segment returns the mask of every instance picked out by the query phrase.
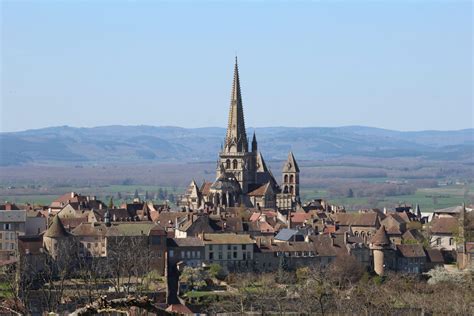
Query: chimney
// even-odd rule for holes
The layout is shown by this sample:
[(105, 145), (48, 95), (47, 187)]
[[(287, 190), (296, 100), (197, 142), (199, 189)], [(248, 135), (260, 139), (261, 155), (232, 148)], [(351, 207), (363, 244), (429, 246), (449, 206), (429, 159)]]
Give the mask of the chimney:
[(387, 210), (386, 207), (384, 207), (383, 212), (385, 214), (387, 214)]
[(102, 210), (102, 203), (99, 203), (99, 209)]
[(71, 193), (70, 197), (73, 198), (75, 197), (75, 192), (71, 192)]

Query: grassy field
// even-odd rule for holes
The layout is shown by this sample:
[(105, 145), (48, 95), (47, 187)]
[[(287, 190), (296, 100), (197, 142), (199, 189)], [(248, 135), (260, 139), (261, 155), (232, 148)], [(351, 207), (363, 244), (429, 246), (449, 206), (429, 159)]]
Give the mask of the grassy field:
[[(461, 204), (464, 202), (468, 203), (473, 198), (474, 192), (474, 185), (470, 185), (467, 197), (465, 200), (465, 187), (461, 185), (453, 185), (444, 187), (416, 189), (415, 194), (384, 197), (353, 197), (331, 196), (326, 189), (302, 187), (301, 192), (302, 201), (307, 201), (318, 198), (323, 198), (333, 203), (343, 205), (349, 210), (355, 210), (361, 208), (376, 207), (380, 208), (387, 207), (392, 207), (402, 204), (407, 204), (412, 205), (419, 204), (422, 211), (430, 211)], [(123, 201), (127, 196), (129, 201), (137, 189), (140, 196), (143, 200), (147, 191), (150, 199), (157, 195), (160, 189), (176, 196), (182, 194), (186, 188), (182, 187), (163, 187), (147, 185), (111, 185), (109, 186), (85, 187), (57, 187), (42, 191), (32, 193), (28, 191), (5, 195), (0, 196), (1, 201), (9, 201), (17, 203), (33, 203), (43, 205), (48, 205), (56, 198), (64, 193), (74, 191), (83, 194), (95, 195), (107, 204), (112, 195), (116, 205)], [(164, 202), (158, 198), (153, 200), (159, 203)], [(122, 195), (122, 199), (117, 198), (119, 193)]]
[(414, 205), (419, 204), (422, 211), (431, 211), (456, 205), (460, 205), (464, 202), (468, 203), (473, 198), (474, 188), (471, 184), (470, 193), (466, 200), (464, 194), (465, 186), (457, 185), (443, 187), (433, 188), (425, 188), (417, 189), (414, 195), (404, 195), (385, 197), (354, 197), (350, 198), (346, 197), (331, 197), (326, 190), (311, 189), (303, 188), (301, 194), (303, 200), (309, 200), (315, 198), (324, 198), (335, 204), (341, 204), (350, 210), (366, 207), (375, 207), (379, 208), (388, 207), (393, 207), (400, 204)]

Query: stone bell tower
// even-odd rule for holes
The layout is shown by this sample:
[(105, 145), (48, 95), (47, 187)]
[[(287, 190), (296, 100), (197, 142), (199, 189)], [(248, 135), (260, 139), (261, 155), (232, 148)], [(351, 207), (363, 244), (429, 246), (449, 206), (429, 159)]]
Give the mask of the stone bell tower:
[(300, 171), (297, 163), (292, 152), (289, 152), (287, 160), (283, 166), (282, 175), (282, 187), (283, 193), (288, 193), (294, 198), (299, 198), (299, 175)]

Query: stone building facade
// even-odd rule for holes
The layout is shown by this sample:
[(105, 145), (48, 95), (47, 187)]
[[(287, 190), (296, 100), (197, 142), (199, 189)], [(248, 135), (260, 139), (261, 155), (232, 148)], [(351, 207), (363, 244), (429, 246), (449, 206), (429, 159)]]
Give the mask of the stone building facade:
[(216, 180), (212, 183), (205, 183), (200, 187), (193, 180), (178, 205), (192, 209), (197, 209), (207, 207), (232, 207), (239, 206), (252, 207), (290, 209), (294, 208), (299, 201), (299, 167), (291, 151), (282, 169), (282, 186), (278, 184), (271, 172), (267, 167), (262, 155), (258, 150), (258, 142), (254, 132), (250, 148), (245, 125), (238, 66), (236, 58), (227, 130), (225, 140), (218, 157), (216, 172)]

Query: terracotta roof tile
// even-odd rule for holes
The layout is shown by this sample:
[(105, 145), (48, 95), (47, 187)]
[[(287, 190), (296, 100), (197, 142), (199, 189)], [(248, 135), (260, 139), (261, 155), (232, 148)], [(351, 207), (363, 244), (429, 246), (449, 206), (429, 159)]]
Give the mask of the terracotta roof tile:
[(390, 245), (390, 243), (391, 243), (386, 231), (385, 226), (381, 226), (377, 231), (370, 241), (370, 243), (371, 243), (378, 246)]
[(453, 234), (457, 229), (459, 225), (458, 220), (457, 218), (451, 217), (441, 217), (439, 218), (433, 219), (431, 223), (430, 231), (435, 234)]

